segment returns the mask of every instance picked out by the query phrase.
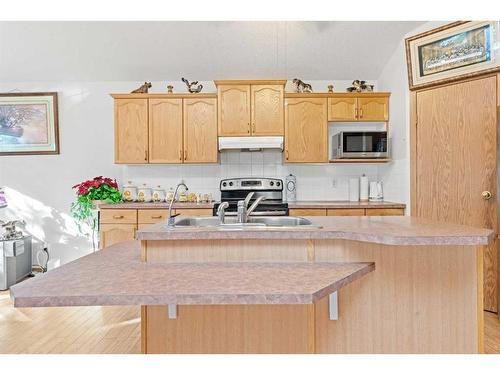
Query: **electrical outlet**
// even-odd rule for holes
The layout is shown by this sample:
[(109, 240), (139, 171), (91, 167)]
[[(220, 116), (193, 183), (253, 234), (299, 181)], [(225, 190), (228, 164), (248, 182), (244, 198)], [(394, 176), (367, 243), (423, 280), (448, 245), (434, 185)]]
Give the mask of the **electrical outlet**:
[(332, 179), (332, 188), (335, 188), (333, 189), (337, 188), (337, 179), (333, 178), (335, 179)]

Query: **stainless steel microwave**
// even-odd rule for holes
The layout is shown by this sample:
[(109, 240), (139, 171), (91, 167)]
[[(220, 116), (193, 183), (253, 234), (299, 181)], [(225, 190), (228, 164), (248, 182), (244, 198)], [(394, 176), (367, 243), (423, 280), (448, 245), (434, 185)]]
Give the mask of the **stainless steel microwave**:
[(353, 131), (351, 132), (341, 132), (334, 135), (332, 141), (332, 159), (351, 158), (384, 158), (389, 157), (389, 143), (386, 131)]

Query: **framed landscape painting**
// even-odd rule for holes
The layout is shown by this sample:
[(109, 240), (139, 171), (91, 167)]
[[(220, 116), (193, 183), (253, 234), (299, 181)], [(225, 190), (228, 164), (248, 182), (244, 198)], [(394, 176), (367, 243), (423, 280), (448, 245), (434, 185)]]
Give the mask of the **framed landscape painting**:
[(500, 70), (500, 53), (498, 35), (499, 21), (481, 21), (467, 22), (459, 21), (406, 39), (406, 50), (410, 90), (441, 84)]
[(28, 155), (59, 154), (58, 113), (57, 96), (57, 92), (48, 92), (44, 93), (0, 93), (0, 155)]

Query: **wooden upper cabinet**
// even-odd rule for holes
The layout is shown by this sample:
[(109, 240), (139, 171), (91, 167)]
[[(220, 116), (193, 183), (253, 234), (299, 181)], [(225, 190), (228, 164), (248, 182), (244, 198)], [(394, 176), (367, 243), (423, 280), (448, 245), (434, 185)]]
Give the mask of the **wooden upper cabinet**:
[(116, 99), (114, 103), (115, 137), (115, 163), (125, 163), (129, 164), (140, 163), (148, 163), (148, 99), (130, 99)]
[(206, 99), (194, 99), (184, 99), (184, 130), (183, 134), (184, 148), (184, 163), (217, 163), (218, 159), (217, 134), (217, 100), (208, 98)]
[(219, 115), (218, 122), (218, 132), (219, 136), (249, 136), (251, 131), (250, 122), (250, 85), (222, 85), (218, 87), (218, 111)]
[(251, 85), (251, 134), (259, 136), (282, 136), (284, 133), (284, 85)]
[(303, 98), (289, 98), (285, 100), (285, 161), (289, 163), (322, 163), (328, 161), (327, 98), (309, 98), (305, 97)]
[(389, 97), (368, 97), (364, 98), (362, 97), (357, 99), (358, 103), (358, 116), (360, 121), (388, 121), (389, 117)]
[(328, 121), (357, 121), (357, 99), (352, 97), (336, 97), (332, 98), (328, 98)]
[(336, 93), (328, 98), (328, 121), (345, 122), (385, 122), (389, 120), (389, 93), (362, 93), (358, 94), (352, 93)]
[(149, 163), (181, 163), (183, 159), (183, 106), (182, 99), (179, 98), (175, 99), (149, 99)]

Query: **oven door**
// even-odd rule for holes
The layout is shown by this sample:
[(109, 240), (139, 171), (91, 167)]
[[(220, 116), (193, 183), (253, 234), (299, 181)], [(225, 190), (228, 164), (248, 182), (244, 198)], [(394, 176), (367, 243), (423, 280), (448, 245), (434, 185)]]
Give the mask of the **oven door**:
[(388, 157), (388, 143), (387, 132), (341, 132), (342, 152), (342, 158), (377, 158)]

